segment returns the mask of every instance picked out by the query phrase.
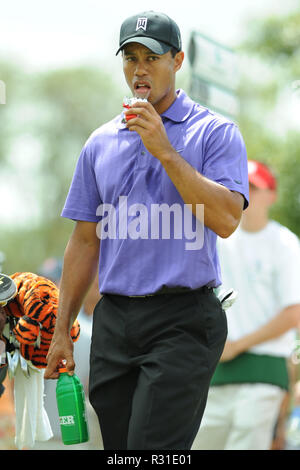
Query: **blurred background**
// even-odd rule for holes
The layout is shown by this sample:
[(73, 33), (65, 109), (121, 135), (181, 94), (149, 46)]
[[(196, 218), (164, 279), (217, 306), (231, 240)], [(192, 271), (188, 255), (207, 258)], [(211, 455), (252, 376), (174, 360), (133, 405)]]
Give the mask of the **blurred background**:
[[(29, 271), (41, 273), (41, 266), (51, 269), (51, 260), (61, 260), (73, 223), (60, 217), (77, 159), (82, 147), (92, 131), (121, 112), (123, 97), (129, 93), (122, 72), (121, 56), (114, 56), (118, 46), (119, 27), (125, 18), (146, 9), (137, 0), (106, 2), (95, 0), (54, 0), (50, 1), (26, 0), (11, 0), (7, 2), (0, 0), (0, 255), (0, 269), (8, 274), (18, 271)], [(262, 160), (271, 165), (279, 177), (279, 199), (272, 211), (272, 216), (300, 236), (300, 14), (299, 0), (226, 0), (213, 0), (203, 2), (168, 0), (160, 1), (152, 0), (151, 9), (165, 12), (177, 22), (182, 32), (183, 48), (186, 53), (184, 65), (178, 76), (177, 85), (201, 103), (229, 116), (239, 125), (246, 143), (249, 158)], [(54, 409), (54, 389), (49, 392), (49, 408)], [(88, 355), (89, 323), (84, 348)], [(12, 413), (7, 404), (2, 407), (6, 413)], [(0, 431), (3, 449), (9, 447), (4, 441)], [(13, 440), (13, 429), (8, 436)]]
[[(73, 225), (70, 221), (61, 219), (60, 215), (80, 150), (91, 132), (120, 112), (123, 97), (128, 91), (122, 72), (121, 56), (115, 56), (120, 25), (126, 17), (144, 10), (139, 1), (103, 3), (99, 0), (54, 0), (50, 2), (12, 0), (1, 3), (0, 64), (0, 249), (5, 255), (3, 269), (8, 273), (27, 270), (36, 271), (48, 256), (61, 257)], [(212, 108), (221, 99), (220, 111), (226, 113), (221, 105), (233, 107), (232, 117), (239, 125), (246, 143), (249, 158), (262, 159), (271, 164), (280, 176), (280, 195), (272, 216), (300, 235), (299, 186), (300, 164), (300, 9), (298, 0), (244, 0), (240, 3), (236, 0), (200, 2), (167, 0), (163, 2), (152, 0), (151, 9), (164, 12), (174, 18), (181, 28), (186, 56), (183, 68), (178, 75), (177, 85)], [(213, 64), (209, 64), (210, 76), (203, 81), (201, 66), (205, 63), (203, 52), (207, 44), (215, 47), (216, 60), (225, 60), (219, 78), (228, 73), (226, 86), (222, 88), (222, 83), (213, 84)], [(231, 54), (231, 58), (225, 57), (226, 51)]]

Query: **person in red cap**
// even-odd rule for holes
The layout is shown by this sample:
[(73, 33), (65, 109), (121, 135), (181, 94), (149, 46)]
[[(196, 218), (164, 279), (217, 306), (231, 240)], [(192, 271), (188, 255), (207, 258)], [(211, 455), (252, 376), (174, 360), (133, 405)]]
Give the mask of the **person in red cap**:
[(267, 450), (271, 448), (276, 421), (279, 415), (281, 405), (289, 386), (287, 363), (295, 346), (295, 333), (300, 320), (300, 255), (299, 238), (287, 228), (269, 218), (269, 210), (277, 198), (277, 184), (276, 177), (268, 166), (261, 162), (250, 160), (248, 166), (250, 193), (250, 203), (242, 218), (240, 226), (232, 236), (225, 240), (219, 240), (219, 250), (223, 281), (222, 288), (233, 287), (238, 293), (236, 301), (227, 312), (228, 336), (221, 360), (213, 376), (201, 428), (194, 443), (193, 449), (224, 450)]

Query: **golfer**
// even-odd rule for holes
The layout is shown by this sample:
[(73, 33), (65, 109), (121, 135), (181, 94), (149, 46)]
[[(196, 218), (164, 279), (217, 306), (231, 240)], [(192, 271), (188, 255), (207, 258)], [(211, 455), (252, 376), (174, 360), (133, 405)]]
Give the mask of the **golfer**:
[[(69, 331), (99, 265), (99, 287), (102, 297), (94, 310), (90, 366), (89, 397), (99, 419), (105, 449), (190, 449), (200, 424), (211, 378), (223, 350), (227, 333), (226, 318), (220, 302), (212, 290), (221, 283), (216, 243), (217, 236), (228, 237), (238, 226), (243, 209), (248, 206), (248, 185), (247, 160), (244, 142), (235, 124), (192, 101), (183, 90), (176, 90), (175, 79), (184, 59), (179, 28), (166, 14), (149, 11), (126, 18), (121, 27), (118, 52), (122, 56), (124, 75), (132, 95), (138, 99), (131, 108), (122, 113), (95, 131), (88, 139), (79, 158), (62, 215), (75, 221), (75, 227), (65, 250), (57, 323), (48, 356), (45, 378), (58, 378), (57, 363), (64, 358), (71, 374), (74, 369), (73, 347)], [(191, 238), (190, 219), (194, 230), (195, 245)]]

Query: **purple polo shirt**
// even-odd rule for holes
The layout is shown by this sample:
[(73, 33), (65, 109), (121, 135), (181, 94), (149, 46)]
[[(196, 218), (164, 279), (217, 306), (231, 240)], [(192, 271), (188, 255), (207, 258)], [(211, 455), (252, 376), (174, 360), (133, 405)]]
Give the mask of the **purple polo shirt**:
[[(146, 150), (139, 135), (126, 129), (121, 114), (92, 133), (81, 152), (61, 216), (75, 220), (97, 222), (97, 233), (100, 238), (99, 281), (100, 292), (127, 295), (143, 295), (155, 292), (164, 286), (173, 287), (183, 286), (195, 289), (205, 285), (215, 287), (221, 284), (220, 270), (216, 246), (217, 234), (196, 220), (187, 207), (160, 162)], [(247, 159), (245, 146), (237, 125), (192, 101), (182, 90), (178, 90), (176, 99), (162, 117), (169, 140), (178, 153), (204, 176), (244, 195), (246, 208), (249, 201)]]

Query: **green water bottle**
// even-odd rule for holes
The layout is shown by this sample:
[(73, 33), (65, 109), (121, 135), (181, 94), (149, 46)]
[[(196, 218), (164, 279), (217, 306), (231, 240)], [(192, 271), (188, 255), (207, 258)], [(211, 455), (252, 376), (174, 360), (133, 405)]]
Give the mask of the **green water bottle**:
[(67, 369), (61, 367), (58, 372), (60, 373), (56, 388), (56, 395), (62, 440), (65, 445), (77, 444), (89, 441), (89, 436), (85, 402), (85, 396), (82, 384), (76, 374), (72, 375), (72, 376), (67, 373)]

